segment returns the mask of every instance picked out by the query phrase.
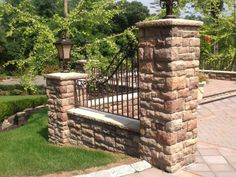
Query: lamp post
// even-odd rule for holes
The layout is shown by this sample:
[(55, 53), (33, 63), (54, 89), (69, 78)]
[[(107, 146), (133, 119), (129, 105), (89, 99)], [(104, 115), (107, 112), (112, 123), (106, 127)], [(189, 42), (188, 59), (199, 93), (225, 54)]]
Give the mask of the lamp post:
[(180, 0), (160, 0), (160, 4), (161, 8), (165, 8), (166, 10), (166, 16), (163, 18), (175, 18), (177, 17), (173, 15), (173, 7), (177, 6), (177, 5), (179, 1)]
[[(63, 71), (64, 73), (69, 72), (68, 67), (70, 61), (71, 55), (71, 50), (73, 46), (73, 42), (69, 39), (67, 37), (67, 32), (68, 31), (64, 30), (63, 37), (53, 44), (57, 47), (58, 52), (60, 67)], [(64, 0), (64, 17), (67, 18), (68, 14), (68, 0)]]

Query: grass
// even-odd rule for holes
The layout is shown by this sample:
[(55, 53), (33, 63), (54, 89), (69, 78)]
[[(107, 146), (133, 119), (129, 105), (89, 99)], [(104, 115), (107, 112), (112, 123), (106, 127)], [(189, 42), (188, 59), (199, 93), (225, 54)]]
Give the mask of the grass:
[(28, 99), (39, 97), (42, 97), (42, 95), (29, 95), (21, 96), (23, 95), (19, 96), (0, 96), (0, 102), (11, 101), (19, 100)]
[(49, 144), (47, 140), (47, 110), (43, 110), (33, 114), (26, 125), (17, 129), (11, 131), (0, 133), (0, 177), (23, 176), (35, 176), (59, 172), (63, 171), (82, 170), (88, 168), (98, 166), (102, 166), (114, 162), (121, 160), (125, 156), (121, 156), (105, 152), (76, 147), (60, 147), (53, 145)]

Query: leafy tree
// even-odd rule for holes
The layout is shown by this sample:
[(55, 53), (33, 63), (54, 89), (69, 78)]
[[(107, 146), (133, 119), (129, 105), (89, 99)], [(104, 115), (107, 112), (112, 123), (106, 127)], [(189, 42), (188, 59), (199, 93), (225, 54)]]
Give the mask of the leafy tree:
[(55, 40), (53, 33), (44, 22), (44, 20), (38, 16), (31, 12), (33, 8), (28, 0), (25, 0), (16, 7), (13, 6), (8, 3), (0, 3), (0, 17), (1, 21), (0, 22), (3, 27), (4, 31), (5, 41), (0, 41), (2, 46), (5, 48), (6, 55), (9, 61), (4, 66), (14, 66), (18, 71), (22, 77), (22, 82), (26, 89), (34, 89), (30, 79), (40, 72), (44, 65), (53, 61), (55, 54), (53, 47), (53, 43)]
[[(231, 70), (235, 69), (236, 61), (236, 24), (235, 20), (233, 16), (233, 12), (234, 2), (231, 0), (182, 0), (179, 5), (175, 8), (175, 12), (178, 17), (181, 13), (184, 14), (189, 14), (184, 18), (191, 19), (199, 19), (204, 21), (204, 25), (201, 31), (201, 40), (202, 38), (201, 47), (201, 58), (200, 63), (202, 68), (208, 69), (227, 70)], [(164, 10), (162, 10), (157, 18), (160, 18), (160, 16), (164, 16)], [(155, 0), (154, 5), (159, 6), (159, 0)], [(182, 11), (186, 9), (190, 9), (192, 10)], [(183, 8), (187, 6), (189, 8)]]
[[(228, 6), (229, 8), (232, 7), (233, 1), (231, 0), (182, 0), (178, 3), (177, 7), (174, 8), (175, 14), (179, 17), (181, 13), (184, 14), (187, 12), (192, 14), (188, 16), (194, 16), (194, 13), (199, 13), (204, 16), (210, 16), (214, 18), (218, 18), (217, 17), (224, 9), (224, 4)], [(152, 2), (154, 8), (156, 7), (157, 11), (157, 15), (158, 14), (164, 17), (165, 9), (160, 10), (160, 0), (154, 0), (153, 4)], [(184, 8), (187, 6), (188, 6), (188, 8)]]
[[(119, 8), (110, 8), (115, 6), (115, 1), (107, 0), (90, 0), (70, 1), (76, 6), (72, 8), (67, 18), (63, 18), (63, 6), (60, 13), (59, 10), (53, 10), (54, 6), (50, 6), (49, 10), (43, 11), (35, 4), (45, 5), (44, 3), (31, 0), (22, 0), (18, 5), (16, 4), (12, 5), (11, 3), (5, 2), (0, 2), (0, 22), (1, 26), (0, 31), (1, 35), (0, 42), (0, 46), (2, 46), (4, 54), (0, 56), (0, 62), (5, 63), (3, 67), (13, 67), (22, 77), (22, 81), (26, 89), (34, 89), (31, 81), (36, 74), (40, 74), (47, 64), (56, 64), (57, 62), (56, 56), (57, 52), (53, 44), (63, 31), (67, 31), (69, 36), (75, 43), (73, 54), (73, 60), (85, 57), (81, 52), (85, 50), (88, 54), (90, 58), (99, 59), (104, 59), (104, 61), (108, 61), (115, 52), (119, 50), (119, 49), (114, 36), (108, 37), (105, 31), (112, 31), (111, 21), (115, 15), (121, 12)], [(98, 50), (95, 51), (96, 46)], [(51, 1), (47, 0), (46, 3)]]
[(58, 14), (56, 13), (62, 14), (61, 10), (63, 6), (63, 1), (59, 0), (41, 0), (43, 1), (36, 0), (32, 0), (32, 3), (33, 5), (36, 9), (38, 15), (43, 17), (50, 18), (54, 16), (52, 15)]
[[(201, 53), (201, 67), (205, 68), (206, 69), (227, 70), (231, 70), (235, 69), (234, 66), (236, 50), (235, 41), (236, 37), (234, 20), (232, 16), (227, 16), (225, 17), (219, 17), (217, 20), (217, 28), (215, 28), (215, 24), (211, 23), (204, 25), (201, 32), (202, 36)], [(216, 52), (214, 52), (215, 43), (217, 42), (219, 50), (216, 54)], [(205, 40), (207, 35), (210, 40)]]
[(148, 17), (149, 15), (149, 9), (140, 2), (135, 1), (129, 2), (125, 0), (123, 1), (117, 2), (117, 7), (118, 5), (121, 10), (122, 8), (122, 12), (116, 15), (113, 20), (113, 31), (116, 33), (120, 33), (124, 31), (126, 29), (130, 27), (135, 25), (136, 22), (142, 21)]

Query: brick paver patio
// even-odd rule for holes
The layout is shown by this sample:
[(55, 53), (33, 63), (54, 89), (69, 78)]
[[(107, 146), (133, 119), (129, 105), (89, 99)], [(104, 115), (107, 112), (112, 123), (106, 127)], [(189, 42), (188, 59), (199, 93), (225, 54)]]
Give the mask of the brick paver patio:
[(204, 92), (204, 96), (208, 96), (217, 94), (230, 91), (236, 91), (236, 81), (229, 81), (219, 80), (209, 79), (208, 82), (204, 88), (205, 94)]
[[(195, 177), (199, 176), (206, 177), (236, 177), (236, 96), (224, 99), (223, 99), (206, 104), (200, 106), (197, 113), (198, 121), (199, 142), (198, 144), (197, 159), (196, 163), (193, 164), (178, 172), (173, 174), (169, 174), (162, 171), (154, 168), (130, 175), (125, 177)], [(209, 96), (221, 93), (228, 91), (236, 90), (236, 82), (232, 81), (228, 81), (210, 80), (210, 82), (206, 85), (205, 90), (205, 96)]]
[(201, 105), (199, 110), (198, 111), (198, 124), (199, 140), (205, 142), (222, 146), (236, 149), (236, 97), (233, 97), (217, 101), (207, 104)]

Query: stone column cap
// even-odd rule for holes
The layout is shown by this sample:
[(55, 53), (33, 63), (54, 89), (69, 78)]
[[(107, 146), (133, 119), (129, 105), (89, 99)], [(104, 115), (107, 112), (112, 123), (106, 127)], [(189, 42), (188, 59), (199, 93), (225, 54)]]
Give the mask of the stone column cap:
[(69, 73), (56, 73), (48, 74), (44, 75), (44, 77), (49, 79), (64, 80), (72, 80), (81, 79), (85, 79), (89, 76), (87, 74), (81, 73), (71, 72)]
[(157, 20), (147, 21), (139, 22), (135, 25), (140, 28), (154, 27), (171, 26), (184, 26), (199, 27), (203, 26), (203, 22), (201, 21), (190, 20), (180, 19), (159, 19), (161, 20)]

